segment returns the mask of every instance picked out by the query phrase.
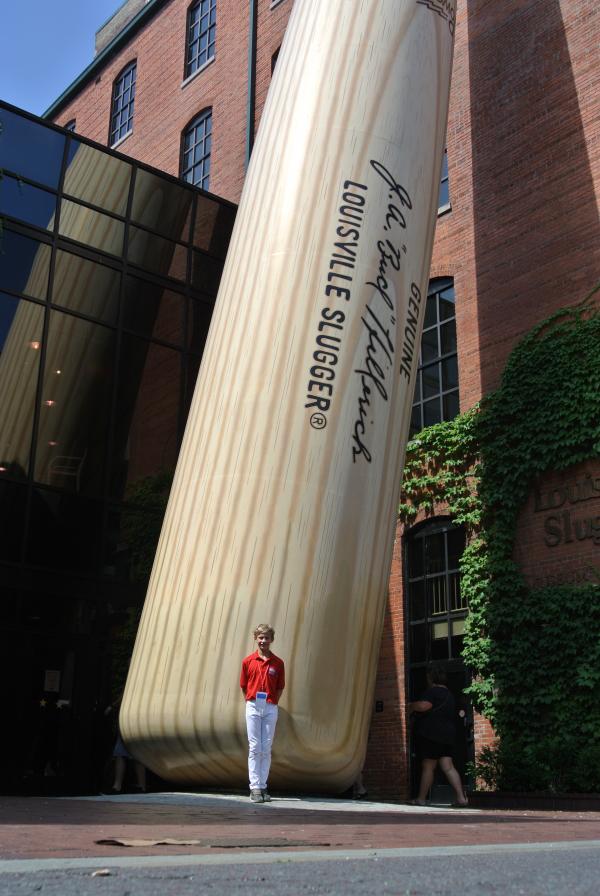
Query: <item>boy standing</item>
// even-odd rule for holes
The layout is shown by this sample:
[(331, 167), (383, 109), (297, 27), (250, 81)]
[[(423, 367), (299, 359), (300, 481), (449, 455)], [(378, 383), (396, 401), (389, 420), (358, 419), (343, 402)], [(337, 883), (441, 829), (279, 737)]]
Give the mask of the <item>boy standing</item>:
[(250, 798), (253, 802), (267, 802), (271, 800), (267, 790), (267, 782), (271, 761), (271, 750), (278, 714), (278, 703), (285, 685), (285, 674), (283, 661), (271, 652), (270, 647), (274, 639), (274, 630), (269, 624), (259, 624), (253, 633), (258, 649), (243, 660), (240, 677), (240, 685), (246, 701), (246, 719), (249, 748), (248, 766), (249, 770)]

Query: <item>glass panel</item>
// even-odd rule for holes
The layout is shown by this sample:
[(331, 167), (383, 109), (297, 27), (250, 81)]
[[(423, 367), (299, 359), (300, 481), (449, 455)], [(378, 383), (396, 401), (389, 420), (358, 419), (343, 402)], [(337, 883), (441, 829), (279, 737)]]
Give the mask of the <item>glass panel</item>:
[(447, 611), (446, 579), (444, 575), (427, 579), (427, 592), (429, 608), (429, 615), (434, 616), (448, 612)]
[(410, 659), (411, 663), (422, 662), (427, 659), (427, 628), (426, 624), (410, 625)]
[(441, 352), (442, 355), (458, 351), (457, 350), (456, 329), (456, 324), (454, 320), (440, 326)]
[(447, 180), (440, 182), (439, 196), (438, 199), (438, 208), (442, 208), (449, 204), (449, 184)]
[(187, 249), (180, 244), (149, 233), (130, 225), (128, 257), (130, 261), (150, 272), (184, 281), (187, 279)]
[(409, 605), (410, 621), (413, 622), (417, 620), (426, 618), (426, 603), (425, 596), (424, 581), (420, 580), (409, 585)]
[(225, 259), (235, 219), (236, 209), (219, 203), (199, 195), (197, 199), (196, 217), (193, 235), (193, 244), (198, 248), (206, 251), (220, 258)]
[(443, 419), (446, 421), (454, 419), (459, 413), (459, 399), (458, 392), (452, 392), (443, 396)]
[(60, 222), (59, 231), (61, 235), (98, 249), (113, 255), (121, 256), (123, 249), (123, 242), (124, 226), (122, 222), (101, 213), (93, 211), (76, 203), (63, 199), (61, 205)]
[(451, 611), (458, 611), (468, 609), (467, 600), (461, 593), (460, 586), (460, 575), (457, 571), (449, 574), (448, 580), (450, 591), (450, 607)]
[(125, 215), (127, 205), (132, 166), (125, 162), (95, 148), (73, 139), (69, 147), (68, 162), (63, 189), (64, 193), (117, 214)]
[(29, 530), (27, 541), (26, 559), (36, 565), (92, 573), (96, 572), (98, 566), (102, 523), (102, 504), (73, 494), (34, 489)]
[(192, 276), (191, 281), (194, 288), (202, 292), (207, 293), (212, 296), (216, 296), (218, 290), (223, 268), (223, 261), (203, 254), (199, 252), (192, 251)]
[(434, 328), (423, 332), (421, 344), (421, 363), (425, 364), (439, 357), (438, 332), (437, 327)]
[(408, 543), (408, 572), (409, 578), (417, 578), (424, 575), (424, 539), (412, 537)]
[(47, 191), (36, 188), (5, 174), (0, 183), (0, 213), (17, 219), (41, 228), (52, 230), (54, 223), (54, 217), (56, 206), (56, 197)]
[(413, 407), (411, 418), (410, 427), (410, 436), (411, 438), (417, 433), (421, 430), (422, 426), (421, 419), (421, 406), (418, 404)]
[(131, 213), (132, 220), (171, 239), (188, 242), (193, 191), (138, 167), (136, 174), (133, 202)]
[(25, 478), (28, 472), (31, 446), (32, 428), (43, 334), (44, 307), (33, 303), (0, 294), (0, 394), (2, 398), (0, 405), (0, 463), (2, 475), (9, 475), (14, 478)]
[(425, 399), (440, 394), (440, 365), (436, 363), (422, 369), (423, 396)]
[(133, 277), (127, 277), (125, 285), (123, 316), (123, 328), (137, 332), (145, 337), (181, 344), (183, 340), (183, 323), (185, 300), (182, 295), (159, 285)]
[(50, 321), (35, 463), (35, 480), (60, 488), (87, 494), (97, 494), (103, 491), (103, 475), (110, 415), (116, 336), (113, 330), (52, 310)]
[(157, 512), (155, 507), (144, 510), (137, 507), (124, 506), (109, 513), (107, 539), (103, 564), (103, 572), (105, 576), (147, 586), (160, 534), (164, 512), (169, 493), (170, 483), (163, 475), (163, 481), (159, 483), (147, 482), (147, 493), (153, 497), (160, 508)]
[(25, 522), (26, 500), (26, 486), (5, 480), (5, 474), (2, 469), (6, 464), (0, 462), (0, 559), (9, 562), (19, 562), (20, 558)]
[(426, 560), (426, 570), (428, 575), (444, 572), (446, 568), (445, 545), (445, 537), (443, 532), (427, 535), (425, 548)]
[(447, 621), (443, 622), (439, 622), (433, 623), (432, 628), (432, 636), (434, 640), (444, 639), (448, 637), (449, 626)]
[(416, 374), (415, 381), (415, 390), (413, 399), (413, 403), (421, 400), (421, 373), (419, 369)]
[(426, 309), (424, 324), (424, 329), (427, 329), (437, 323), (436, 294), (429, 294), (427, 298)]
[(455, 316), (455, 295), (453, 286), (450, 286), (440, 292), (439, 297), (439, 304), (440, 320), (446, 320)]
[(465, 547), (465, 534), (463, 528), (452, 528), (447, 533), (448, 565), (448, 569), (458, 569), (460, 559)]
[(448, 638), (436, 638), (432, 637), (431, 642), (431, 659), (434, 661), (447, 659), (449, 655), (448, 644)]
[(207, 337), (214, 308), (214, 302), (206, 303), (191, 300), (188, 306), (189, 310), (187, 340), (187, 347), (189, 351), (199, 355), (203, 353)]
[(458, 387), (458, 372), (457, 357), (454, 356), (447, 359), (442, 362), (442, 388), (445, 390), (456, 388)]
[(441, 422), (440, 400), (438, 398), (428, 401), (423, 404), (423, 410), (424, 426), (426, 427)]
[(181, 393), (181, 356), (179, 352), (129, 335), (123, 334), (119, 367), (119, 381), (114, 439), (114, 451), (111, 463), (111, 494), (134, 503), (139, 487), (151, 477), (173, 472), (177, 458), (180, 397)]
[(0, 142), (0, 169), (12, 172), (18, 176), (31, 179), (52, 188), (58, 188), (63, 154), (65, 137), (49, 128), (2, 108), (1, 112), (2, 128), (2, 138)]
[(110, 268), (64, 251), (58, 250), (56, 260), (52, 298), (52, 302), (98, 319), (111, 324), (116, 324), (118, 320), (120, 273)]
[(453, 636), (464, 635), (465, 629), (466, 621), (467, 620), (463, 619), (452, 620), (452, 632)]
[(5, 228), (2, 235), (2, 250), (0, 254), (0, 289), (6, 289), (25, 294), (34, 298), (45, 299), (47, 293), (51, 251), (50, 247), (33, 239), (23, 236)]

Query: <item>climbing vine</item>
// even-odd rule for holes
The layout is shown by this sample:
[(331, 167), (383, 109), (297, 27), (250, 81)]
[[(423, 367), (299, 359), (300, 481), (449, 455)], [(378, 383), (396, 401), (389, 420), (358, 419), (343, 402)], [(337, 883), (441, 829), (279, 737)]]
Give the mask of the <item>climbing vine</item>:
[(423, 508), (427, 514), (443, 504), (454, 521), (466, 528), (468, 544), (461, 561), (461, 589), (470, 604), (462, 656), (474, 675), (469, 692), (477, 709), (491, 721), (499, 738), (496, 748), (482, 751), (477, 772), (488, 785), (507, 789), (600, 791), (600, 571), (591, 583), (531, 589), (526, 584), (513, 557), (516, 520), (537, 476), (600, 456), (600, 314), (592, 302), (593, 292), (582, 305), (562, 309), (533, 329), (511, 353), (499, 388), (473, 409), (451, 421), (425, 429), (408, 445), (400, 518), (409, 524)]

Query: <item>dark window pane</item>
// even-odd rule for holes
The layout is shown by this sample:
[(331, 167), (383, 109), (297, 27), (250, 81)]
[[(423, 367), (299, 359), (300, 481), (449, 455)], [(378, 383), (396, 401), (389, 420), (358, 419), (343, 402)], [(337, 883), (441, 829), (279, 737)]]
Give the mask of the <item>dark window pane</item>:
[(435, 424), (441, 422), (440, 400), (439, 397), (423, 403), (423, 421), (424, 427), (430, 426)]
[(447, 659), (449, 654), (448, 643), (448, 626), (447, 622), (441, 622), (439, 623), (433, 623), (430, 628), (431, 632), (431, 659), (435, 661)]
[(413, 402), (421, 401), (421, 371), (417, 369), (415, 380), (415, 391), (414, 393)]
[(107, 541), (103, 563), (103, 574), (108, 577), (146, 586), (149, 578), (160, 534), (164, 512), (169, 494), (171, 478), (162, 474), (141, 481), (138, 498), (143, 495), (142, 503), (147, 504), (147, 509), (139, 506), (123, 506), (109, 513), (108, 524)]
[[(19, 562), (24, 531), (26, 503), (26, 486), (5, 480), (6, 474), (2, 468), (7, 465), (0, 463), (0, 560), (10, 562)], [(0, 601), (4, 598), (0, 597)]]
[(444, 534), (440, 532), (426, 536), (425, 555), (426, 553), (426, 570), (429, 575), (445, 571), (445, 541)]
[(184, 297), (178, 293), (151, 282), (128, 276), (125, 286), (123, 316), (123, 327), (128, 330), (132, 330), (143, 336), (181, 345), (183, 340)]
[(451, 528), (447, 534), (448, 560), (449, 569), (458, 569), (459, 562), (465, 547), (465, 534), (463, 528)]
[[(429, 616), (436, 616), (447, 612), (448, 608), (447, 601), (447, 596), (446, 579), (444, 575), (431, 577), (426, 580), (427, 584), (427, 592), (428, 612)], [(441, 566), (443, 572), (443, 559)]]
[(183, 148), (181, 176), (184, 180), (205, 190), (209, 190), (211, 151), (212, 127), (212, 109), (207, 109), (191, 122), (183, 135)]
[(193, 196), (192, 190), (178, 185), (143, 169), (137, 169), (131, 216), (132, 220), (171, 239), (189, 242), (190, 215)]
[(140, 481), (160, 473), (173, 471), (177, 458), (178, 448), (179, 412), (181, 392), (181, 356), (179, 352), (129, 335), (123, 334), (119, 367), (118, 398), (114, 439), (114, 451), (111, 463), (111, 491), (113, 496), (131, 501)]
[(441, 208), (449, 204), (449, 184), (447, 180), (443, 180), (440, 184), (438, 203), (438, 207)]
[(0, 317), (2, 328), (0, 335), (0, 394), (2, 398), (0, 405), (0, 466), (4, 467), (3, 474), (15, 478), (24, 478), (28, 471), (31, 446), (32, 426), (35, 407), (43, 332), (44, 307), (33, 303), (0, 295)]
[(34, 298), (45, 299), (47, 292), (51, 250), (49, 246), (45, 244), (21, 235), (5, 228), (2, 235), (2, 252), (0, 252), (0, 289), (6, 289), (25, 294)]
[(211, 257), (200, 252), (192, 251), (192, 285), (195, 289), (216, 297), (223, 269), (223, 261)]
[(52, 230), (54, 223), (54, 217), (56, 206), (56, 199), (54, 195), (44, 190), (39, 189), (9, 176), (5, 175), (0, 182), (0, 213), (38, 227)]
[(41, 183), (52, 188), (58, 187), (63, 154), (65, 137), (49, 128), (13, 113), (3, 107), (1, 114), (2, 118), (2, 136), (0, 142), (0, 168)]
[(87, 494), (99, 494), (103, 489), (103, 478), (115, 359), (115, 333), (107, 328), (52, 310), (50, 321), (35, 463), (35, 477), (37, 481), (60, 488)]
[(182, 424), (186, 423), (194, 393), (201, 361), (200, 356), (188, 355), (186, 359), (186, 363), (184, 373), (184, 386), (185, 384)]
[(57, 251), (52, 299), (54, 303), (111, 324), (116, 324), (118, 319), (120, 274), (111, 268), (88, 260), (67, 252)]
[(203, 353), (213, 311), (215, 305), (211, 302), (210, 304), (192, 300), (189, 304), (188, 333), (187, 344), (188, 350), (198, 355)]
[(415, 405), (412, 411), (409, 434), (411, 438), (422, 429), (421, 414), (421, 405)]
[(197, 200), (196, 217), (193, 236), (194, 246), (220, 258), (224, 259), (227, 251), (236, 214), (236, 209), (216, 202), (199, 194)]
[(427, 298), (425, 318), (424, 321), (424, 329), (427, 329), (437, 323), (436, 294), (430, 294)]
[(35, 565), (52, 568), (95, 573), (99, 565), (100, 541), (102, 522), (102, 504), (75, 495), (42, 489), (34, 489), (31, 510), (31, 515), (26, 552), (27, 560)]
[(451, 392), (444, 396), (443, 397), (443, 420), (448, 421), (453, 419), (460, 413), (459, 402), (459, 397), (458, 392)]
[(440, 326), (441, 350), (441, 354), (444, 355), (452, 352), (456, 352), (457, 348), (456, 331), (456, 325), (454, 320)]
[(423, 397), (426, 399), (439, 394), (440, 390), (439, 364), (432, 364), (422, 369)]
[(409, 578), (417, 578), (424, 575), (424, 540), (420, 538), (410, 538), (408, 545), (408, 572)]
[(410, 625), (410, 660), (412, 663), (419, 662), (427, 661), (427, 628), (426, 624)]
[(129, 233), (129, 240), (128, 257), (131, 262), (150, 272), (180, 280), (186, 280), (187, 272), (187, 249), (182, 245), (131, 226)]
[(449, 287), (440, 292), (439, 297), (439, 304), (440, 320), (446, 320), (455, 316), (455, 295), (453, 287)]
[(124, 226), (122, 222), (101, 213), (89, 209), (76, 203), (63, 199), (61, 204), (60, 223), (59, 231), (61, 235), (113, 255), (120, 256), (123, 250), (123, 242)]
[(421, 346), (421, 361), (423, 365), (439, 357), (438, 334), (437, 326), (432, 329), (423, 332)]
[(456, 355), (447, 359), (442, 362), (442, 388), (444, 391), (458, 387), (458, 368), (457, 359)]
[(409, 584), (409, 620), (413, 622), (420, 619), (425, 619), (427, 614), (426, 607), (424, 580), (413, 582)]
[(68, 166), (65, 174), (64, 193), (117, 214), (124, 215), (126, 211), (132, 167), (127, 163), (95, 148), (73, 139), (69, 146)]

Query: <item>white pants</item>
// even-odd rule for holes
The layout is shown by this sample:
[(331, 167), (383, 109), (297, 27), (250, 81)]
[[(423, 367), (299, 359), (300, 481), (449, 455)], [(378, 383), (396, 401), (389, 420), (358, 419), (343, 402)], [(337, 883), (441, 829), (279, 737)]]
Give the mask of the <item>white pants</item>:
[(246, 704), (246, 721), (249, 746), (248, 766), (249, 772), (249, 782), (251, 790), (266, 790), (271, 761), (271, 750), (278, 714), (278, 709), (277, 705), (260, 701), (253, 702), (249, 700)]

